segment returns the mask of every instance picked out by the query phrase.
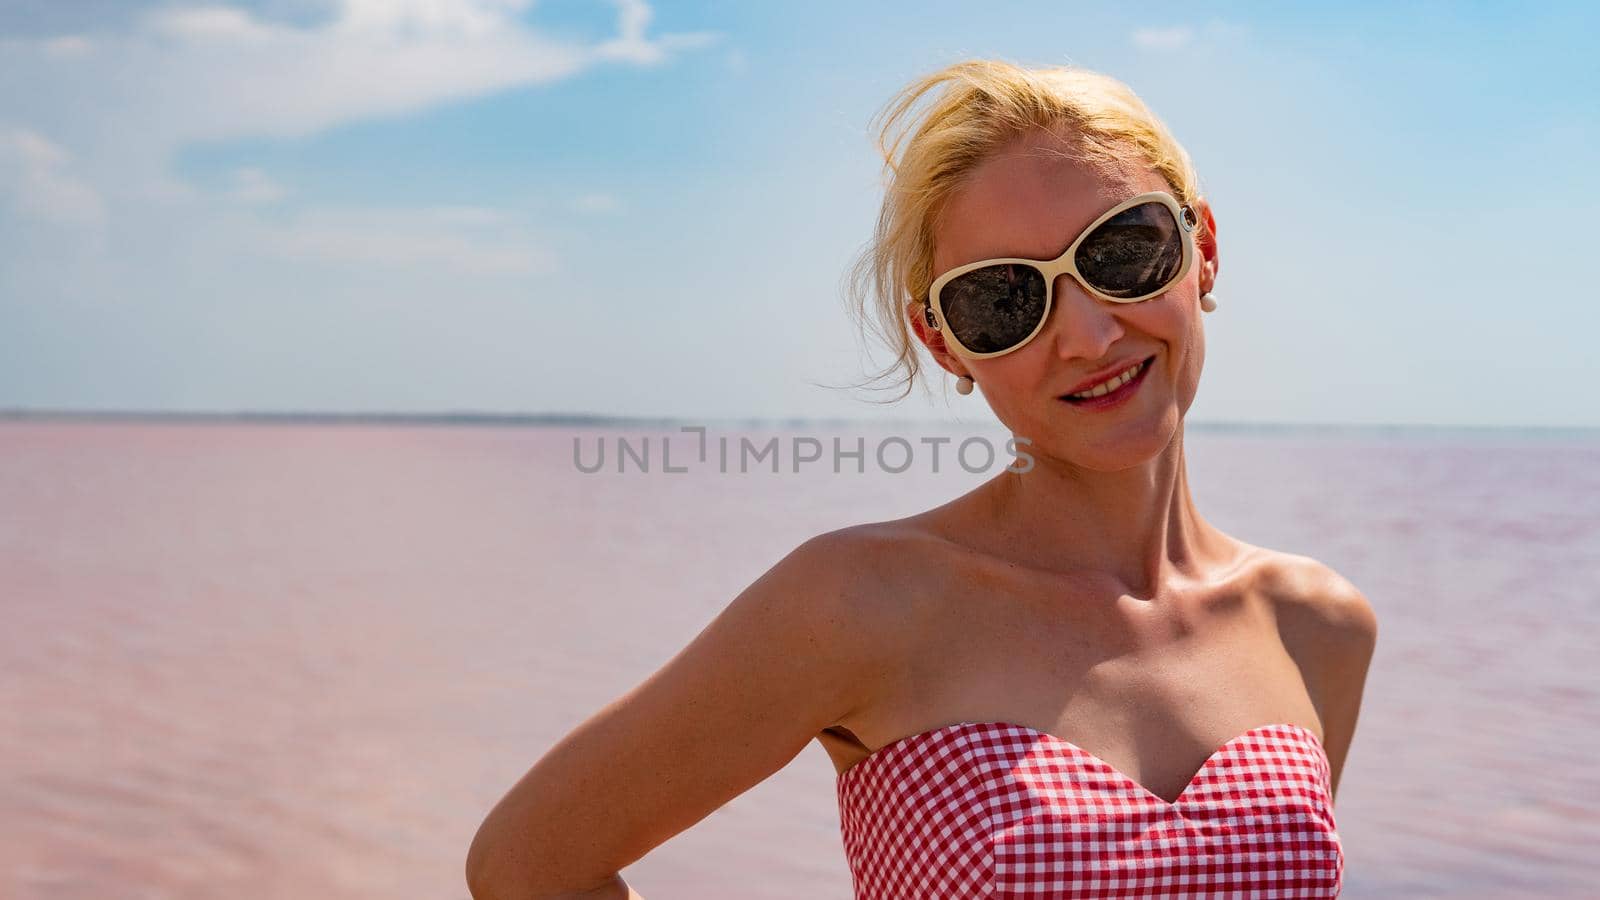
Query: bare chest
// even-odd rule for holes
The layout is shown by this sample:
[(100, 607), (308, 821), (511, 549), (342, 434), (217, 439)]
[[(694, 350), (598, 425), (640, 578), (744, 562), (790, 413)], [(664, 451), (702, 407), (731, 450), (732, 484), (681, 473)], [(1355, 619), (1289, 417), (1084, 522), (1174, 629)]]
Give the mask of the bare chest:
[(1175, 796), (1219, 746), (1254, 727), (1271, 723), (1298, 724), (1320, 735), (1321, 726), (1297, 667), (1279, 639), (1270, 603), (1246, 578), (1205, 592), (1150, 601), (1080, 591), (1076, 597), (1019, 583), (1003, 601), (987, 603), (955, 593), (907, 625), (919, 633), (898, 652), (892, 683), (880, 684), (876, 702), (818, 735), (839, 773), (891, 743), (958, 722), (1008, 721), (1073, 743), (1159, 795)]

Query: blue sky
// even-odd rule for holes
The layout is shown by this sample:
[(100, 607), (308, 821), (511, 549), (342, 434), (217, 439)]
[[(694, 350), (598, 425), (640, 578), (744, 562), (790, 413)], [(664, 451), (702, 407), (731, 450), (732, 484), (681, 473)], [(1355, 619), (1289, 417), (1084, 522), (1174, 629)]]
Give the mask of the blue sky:
[(1600, 290), (1590, 276), (1600, 215), (1600, 68), (1594, 61), (1600, 17), (1589, 4), (1193, 4), (600, 2), (500, 0), (285, 0), (232, 4), (0, 0), (0, 409), (585, 412), (622, 415), (984, 418), (982, 398), (945, 391), (882, 408), (865, 392), (830, 390), (873, 365), (842, 308), (841, 277), (872, 228), (881, 183), (868, 120), (907, 80), (967, 56), (1086, 65), (1125, 80), (1166, 120), (1194, 157), (1218, 220), (1221, 310), (1207, 318), (1207, 364), (1192, 421), (1600, 426), (1600, 404), (1586, 395), (1600, 379)]

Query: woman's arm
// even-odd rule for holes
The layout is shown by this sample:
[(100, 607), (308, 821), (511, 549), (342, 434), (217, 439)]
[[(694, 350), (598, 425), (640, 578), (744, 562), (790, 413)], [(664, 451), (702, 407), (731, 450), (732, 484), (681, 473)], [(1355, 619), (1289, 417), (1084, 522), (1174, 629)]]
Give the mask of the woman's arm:
[(886, 618), (876, 613), (883, 592), (871, 590), (872, 571), (847, 530), (818, 536), (802, 544), (746, 589), (658, 671), (583, 722), (546, 752), (489, 813), (473, 840), (465, 864), (471, 895), (478, 900), (637, 897), (616, 873), (786, 765), (823, 729), (834, 725), (864, 704), (885, 658)]
[(1356, 727), (1370, 661), (1375, 649), (1378, 627), (1375, 613), (1363, 593), (1337, 572), (1315, 559), (1291, 555), (1292, 565), (1281, 568), (1274, 580), (1278, 626), (1285, 644), (1299, 668), (1324, 729), (1324, 748), (1330, 761), (1330, 799), (1334, 798)]

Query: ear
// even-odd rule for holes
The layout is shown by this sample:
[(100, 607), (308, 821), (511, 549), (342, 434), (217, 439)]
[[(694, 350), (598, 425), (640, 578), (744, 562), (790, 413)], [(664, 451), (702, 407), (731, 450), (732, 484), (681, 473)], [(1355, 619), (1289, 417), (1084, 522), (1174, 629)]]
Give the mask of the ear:
[(958, 376), (970, 374), (958, 356), (952, 352), (946, 342), (942, 331), (930, 325), (928, 320), (932, 309), (925, 301), (913, 300), (906, 304), (905, 313), (912, 330), (942, 368)]
[(1201, 257), (1200, 264), (1200, 289), (1202, 293), (1210, 291), (1214, 288), (1220, 266), (1220, 260), (1214, 214), (1206, 197), (1197, 197), (1193, 205), (1204, 228), (1197, 234), (1196, 249)]

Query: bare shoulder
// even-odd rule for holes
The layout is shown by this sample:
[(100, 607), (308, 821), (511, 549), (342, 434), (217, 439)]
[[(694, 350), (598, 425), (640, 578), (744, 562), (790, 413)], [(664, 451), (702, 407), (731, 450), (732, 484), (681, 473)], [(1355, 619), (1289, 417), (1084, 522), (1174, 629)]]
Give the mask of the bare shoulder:
[(1364, 647), (1369, 651), (1376, 639), (1378, 625), (1375, 611), (1362, 591), (1342, 575), (1327, 565), (1308, 556), (1271, 550), (1260, 567), (1260, 585), (1273, 604), (1281, 633), (1291, 650), (1312, 654), (1360, 653)]
[[(805, 743), (824, 732), (846, 725), (880, 704), (904, 676), (904, 661), (924, 629), (930, 592), (916, 590), (916, 578), (926, 579), (938, 538), (910, 519), (851, 525), (812, 536), (793, 548), (723, 608), (694, 643), (702, 646), (680, 652), (679, 659), (704, 659), (705, 681), (729, 685), (724, 708), (760, 708), (766, 734), (784, 730), (792, 742)], [(706, 690), (700, 696), (714, 699), (718, 692)], [(740, 663), (743, 656), (759, 656), (757, 661)]]
[(860, 635), (879, 648), (890, 649), (895, 635), (905, 633), (910, 619), (915, 617), (916, 598), (922, 594), (912, 589), (916, 579), (929, 571), (928, 561), (936, 556), (941, 539), (907, 519), (853, 525), (819, 534), (805, 541), (772, 568), (775, 576), (807, 586), (798, 595), (811, 615), (818, 617), (832, 628), (843, 628)]
[(1378, 626), (1376, 613), (1361, 590), (1326, 564), (1307, 556), (1273, 551), (1260, 569), (1260, 586), (1272, 604), (1283, 645), (1300, 670), (1308, 692), (1322, 722), (1325, 746), (1331, 767), (1332, 790), (1336, 794), (1344, 764), (1354, 736), (1369, 667), (1376, 645)]

